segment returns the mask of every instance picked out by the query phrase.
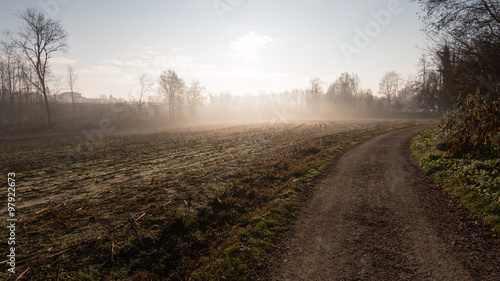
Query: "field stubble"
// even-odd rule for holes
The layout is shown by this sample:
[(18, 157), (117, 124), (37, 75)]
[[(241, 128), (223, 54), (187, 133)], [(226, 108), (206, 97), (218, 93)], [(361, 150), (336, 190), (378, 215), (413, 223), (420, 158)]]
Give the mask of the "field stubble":
[[(209, 202), (222, 203), (238, 177), (254, 177), (253, 173), (262, 173), (255, 163), (273, 156), (305, 150), (313, 143), (324, 139), (339, 141), (347, 136), (400, 126), (409, 122), (401, 121), (318, 121), (264, 124), (224, 125), (199, 128), (188, 128), (146, 133), (119, 133), (105, 136), (102, 140), (91, 142), (82, 135), (59, 137), (1, 137), (0, 163), (5, 173), (14, 172), (18, 175), (17, 202), (19, 216), (18, 269), (37, 268), (36, 277), (48, 279), (58, 277), (85, 278), (102, 277), (103, 267), (113, 278), (129, 276), (131, 269), (143, 270), (147, 265), (135, 264), (144, 261), (158, 262), (157, 257), (162, 256), (162, 263), (151, 271), (168, 275), (172, 269), (184, 271), (182, 262), (186, 257), (176, 256), (175, 252), (195, 256), (200, 254), (196, 248), (209, 252), (210, 246), (202, 226), (196, 226), (191, 234), (189, 243), (183, 244), (179, 242), (184, 234), (178, 233), (191, 224), (196, 225), (197, 218), (209, 217), (206, 207)], [(177, 248), (170, 253), (164, 249)], [(164, 246), (155, 247), (160, 241)], [(0, 206), (5, 209), (6, 200)]]

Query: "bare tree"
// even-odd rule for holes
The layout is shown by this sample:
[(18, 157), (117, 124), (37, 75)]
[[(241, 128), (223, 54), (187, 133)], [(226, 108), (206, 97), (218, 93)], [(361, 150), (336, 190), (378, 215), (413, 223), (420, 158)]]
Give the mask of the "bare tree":
[[(424, 30), (430, 38), (456, 44), (457, 47), (462, 48), (475, 53), (476, 49), (475, 44), (480, 40), (491, 42), (500, 42), (500, 1), (496, 0), (476, 0), (472, 1), (454, 0), (441, 1), (431, 0), (412, 0), (420, 3), (423, 9), (422, 16), (425, 26)], [(481, 55), (477, 52), (476, 55)]]
[[(455, 0), (440, 1), (432, 0), (412, 0), (420, 3), (422, 7), (422, 17), (424, 25), (424, 29), (429, 38), (435, 42), (433, 53), (437, 54), (442, 64), (441, 69), (443, 77), (443, 94), (449, 96), (443, 98), (448, 99), (447, 103), (453, 106), (457, 100), (464, 101), (466, 94), (477, 92), (478, 84), (483, 80), (500, 81), (500, 32), (500, 0), (475, 0), (471, 1)], [(495, 88), (482, 87), (481, 93), (489, 102), (500, 99), (499, 91), (494, 91)]]
[(40, 120), (35, 116), (39, 105), (38, 100), (34, 99), (31, 90), (31, 84), (28, 80), (28, 77), (32, 76), (32, 70), (23, 58), (21, 54), (15, 49), (15, 45), (11, 42), (0, 42), (2, 54), (0, 57), (0, 125), (7, 121), (8, 126), (14, 126), (14, 120), (16, 113), (19, 127), (21, 127), (23, 120), (36, 121)]
[(138, 117), (140, 120), (141, 116), (141, 113), (142, 107), (144, 103), (145, 95), (148, 91), (150, 91), (154, 83), (149, 75), (145, 74), (141, 74), (139, 77), (140, 90), (139, 94), (139, 98), (137, 102), (138, 110)]
[(177, 107), (177, 117), (178, 119), (182, 118), (182, 113), (184, 106), (185, 100), (186, 102), (187, 96), (186, 98), (187, 92), (186, 85), (183, 79), (179, 79), (177, 85), (176, 103)]
[(417, 93), (417, 88), (418, 84), (415, 77), (410, 76), (404, 83), (400, 83), (402, 89), (398, 90), (398, 94), (395, 98), (394, 103), (394, 107), (397, 111), (402, 112), (400, 111), (411, 109), (412, 105), (412, 101), (416, 95)]
[(355, 96), (359, 93), (359, 88), (360, 80), (357, 74), (353, 73), (354, 74), (349, 74), (345, 71), (337, 80), (330, 85), (327, 91), (327, 97), (333, 102), (339, 103), (343, 106), (349, 103), (353, 103)]
[(57, 100), (57, 96), (61, 94), (63, 89), (62, 82), (63, 77), (58, 77), (49, 80), (46, 86), (48, 95), (51, 96), (52, 100)]
[(7, 93), (6, 86), (6, 78), (5, 80), (6, 72), (6, 67), (4, 62), (0, 57), (0, 125), (2, 125), (4, 120), (4, 118), (6, 118), (4, 111), (5, 107), (4, 105), (6, 98), (6, 91)]
[(18, 107), (17, 111), (18, 117), (18, 124), (20, 128), (22, 125), (23, 113), (26, 111), (22, 102), (26, 103), (27, 99), (28, 92), (22, 90), (27, 90), (25, 86), (27, 77), (26, 70), (30, 66), (27, 66), (25, 60), (18, 54), (16, 54), (16, 82), (17, 88), (16, 92), (17, 92)]
[(16, 74), (15, 76), (16, 68), (16, 60), (15, 45), (11, 42), (1, 42), (2, 50), (4, 54), (4, 59), (2, 71), (3, 93), (4, 96), (1, 98), (7, 98), (9, 102), (8, 111), (9, 109), (9, 123), (12, 127), (13, 124), (14, 102), (14, 97), (15, 93), (14, 88), (16, 81)]
[(203, 103), (204, 98), (203, 93), (205, 89), (204, 87), (201, 87), (199, 81), (193, 81), (188, 91), (187, 92), (187, 98), (188, 104), (190, 111), (191, 116), (195, 116), (196, 114), (196, 109), (197, 107), (202, 105)]
[(165, 101), (168, 105), (169, 109), (169, 119), (172, 120), (174, 115), (175, 107), (176, 103), (180, 103), (180, 97), (182, 93), (184, 87), (184, 83), (182, 79), (178, 77), (175, 71), (169, 70), (163, 72), (160, 76), (159, 80), (160, 90), (163, 96)]
[(75, 72), (74, 68), (70, 66), (68, 66), (68, 85), (70, 90), (72, 102), (73, 112), (73, 119), (77, 118), (76, 117), (76, 110), (75, 106), (74, 93), (76, 82), (76, 81), (78, 78), (77, 74)]
[(162, 95), (161, 91), (157, 91), (159, 92), (155, 95), (151, 95), (147, 96), (148, 101), (151, 107), (153, 108), (154, 112), (154, 121), (157, 122), (160, 114), (160, 105), (163, 98)]
[(399, 87), (401, 80), (400, 75), (394, 71), (389, 71), (383, 76), (379, 84), (379, 93), (386, 97), (386, 101), (387, 99), (388, 110), (392, 110), (392, 99), (393, 99), (398, 96)]
[(17, 34), (7, 33), (8, 37), (17, 45), (28, 60), (33, 68), (37, 77), (36, 81), (31, 79), (31, 83), (43, 94), (46, 109), (48, 125), (51, 125), (51, 117), (48, 96), (47, 82), (49, 65), (49, 61), (53, 53), (67, 50), (67, 34), (60, 23), (47, 17), (44, 13), (40, 12), (33, 8), (28, 8), (17, 16), (25, 23)]
[(322, 93), (322, 88), (321, 86), (322, 82), (319, 78), (315, 77), (310, 80), (310, 89), (307, 90), (308, 94), (309, 102), (312, 107), (316, 107), (319, 101), (319, 99)]

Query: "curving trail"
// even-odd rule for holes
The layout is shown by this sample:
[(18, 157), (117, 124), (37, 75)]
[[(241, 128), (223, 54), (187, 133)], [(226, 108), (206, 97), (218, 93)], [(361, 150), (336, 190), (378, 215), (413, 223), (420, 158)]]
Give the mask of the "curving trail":
[(284, 239), (279, 252), (272, 260), (269, 270), (269, 279), (276, 280), (500, 280), (500, 241), (485, 227), (478, 226), (467, 214), (422, 175), (411, 155), (409, 148), (412, 137), (427, 127), (416, 127), (391, 132), (376, 137), (353, 149), (340, 158), (318, 185), (297, 215), (297, 219)]

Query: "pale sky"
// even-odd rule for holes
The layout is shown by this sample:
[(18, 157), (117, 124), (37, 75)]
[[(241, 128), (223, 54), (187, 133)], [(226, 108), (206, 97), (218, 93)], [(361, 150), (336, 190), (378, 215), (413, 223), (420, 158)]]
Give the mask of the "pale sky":
[(414, 72), (423, 44), (420, 22), (417, 17), (418, 5), (407, 0), (361, 0), (355, 1), (315, 0), (177, 0), (150, 1), (112, 0), (108, 1), (96, 0), (0, 0), (0, 29), (16, 31), (22, 22), (14, 15), (28, 7), (35, 7), (60, 21), (68, 33), (69, 53), (56, 53), (51, 63), (54, 75), (62, 77), (61, 86), (66, 86), (67, 66), (71, 65), (78, 75), (77, 90), (88, 97), (96, 97), (102, 94), (125, 98), (138, 92), (138, 76), (143, 73), (150, 74), (156, 82), (162, 70), (175, 70), (189, 85), (194, 78), (210, 92), (219, 93), (227, 90), (235, 94), (254, 94), (263, 91), (269, 93), (308, 87), (311, 77), (319, 77), (324, 82), (323, 90), (343, 72), (358, 73), (363, 88), (371, 88), (376, 94), (379, 80), (386, 71), (394, 70), (406, 77)]

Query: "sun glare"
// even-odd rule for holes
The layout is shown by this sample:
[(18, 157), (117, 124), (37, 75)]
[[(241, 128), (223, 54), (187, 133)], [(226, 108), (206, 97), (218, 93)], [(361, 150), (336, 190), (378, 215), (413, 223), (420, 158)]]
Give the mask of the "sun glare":
[(232, 57), (237, 60), (247, 65), (248, 65), (255, 61), (259, 58), (259, 52), (260, 50), (268, 47), (271, 42), (273, 42), (273, 39), (267, 36), (261, 35), (255, 32), (250, 32), (240, 36), (236, 41), (231, 42), (230, 47), (232, 51)]

